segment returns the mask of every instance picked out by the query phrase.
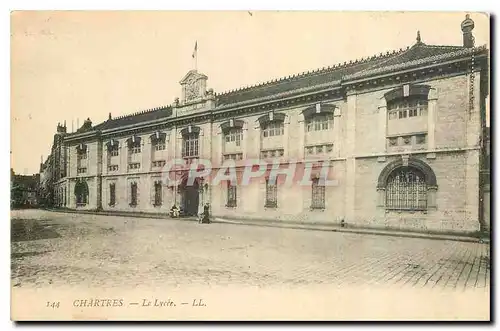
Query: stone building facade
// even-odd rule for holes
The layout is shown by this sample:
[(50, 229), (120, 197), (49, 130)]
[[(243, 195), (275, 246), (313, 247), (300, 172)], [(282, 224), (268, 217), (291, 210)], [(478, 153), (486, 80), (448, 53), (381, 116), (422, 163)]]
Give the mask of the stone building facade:
[[(107, 120), (94, 126), (89, 120), (76, 133), (64, 135), (66, 171), (55, 185), (56, 191), (68, 193), (60, 195), (60, 205), (73, 209), (167, 214), (174, 204), (189, 214), (197, 214), (205, 203), (210, 203), (212, 216), (295, 222), (342, 224), (347, 226), (401, 229), (413, 231), (471, 232), (483, 230), (481, 171), (484, 161), (485, 100), (489, 93), (489, 56), (487, 47), (474, 47), (472, 32), (474, 24), (468, 17), (462, 22), (463, 46), (425, 45), (418, 33), (416, 43), (407, 48), (275, 80), (258, 85), (218, 94), (207, 88), (207, 76), (193, 69), (180, 81), (182, 96), (171, 105)], [(275, 184), (269, 180), (269, 170), (246, 186), (224, 181), (216, 185), (209, 185), (211, 174), (188, 185), (183, 172), (164, 168), (165, 164), (174, 159), (188, 164), (200, 160), (211, 160), (212, 171), (220, 168), (225, 160), (233, 160), (237, 175), (241, 179), (243, 166), (248, 159), (278, 160), (283, 170), (293, 165), (302, 174), (310, 166), (311, 184), (286, 183), (281, 175)], [(327, 164), (329, 169), (328, 175), (337, 185), (325, 186), (318, 182), (317, 166)]]
[(61, 207), (65, 206), (67, 192), (67, 188), (63, 185), (59, 185), (56, 183), (63, 181), (66, 177), (66, 153), (67, 149), (64, 142), (64, 139), (67, 134), (67, 129), (65, 121), (64, 124), (58, 123), (50, 152), (45, 161), (43, 161), (43, 156), (40, 164), (40, 168), (38, 188), (38, 201), (41, 206), (48, 207)]

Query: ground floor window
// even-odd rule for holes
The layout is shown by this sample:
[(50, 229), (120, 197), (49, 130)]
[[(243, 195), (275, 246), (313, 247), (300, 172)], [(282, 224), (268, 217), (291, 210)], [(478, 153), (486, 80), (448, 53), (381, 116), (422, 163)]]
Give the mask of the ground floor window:
[(158, 181), (154, 183), (154, 206), (161, 206), (162, 204), (162, 186), (161, 182)]
[(133, 207), (137, 206), (137, 201), (138, 189), (137, 184), (136, 182), (132, 182), (130, 185), (130, 206)]
[(266, 181), (266, 198), (265, 207), (272, 208), (276, 208), (277, 206), (277, 187), (276, 182), (272, 183), (268, 178)]
[(325, 207), (325, 186), (319, 184), (319, 178), (315, 178), (312, 182), (312, 199), (311, 208), (314, 209), (324, 209)]
[(88, 194), (89, 196), (88, 186), (86, 182), (78, 182), (75, 186), (75, 195), (76, 205), (79, 206), (83, 206), (87, 204), (88, 202)]
[(405, 210), (423, 210), (427, 208), (427, 187), (424, 174), (418, 169), (407, 167), (394, 170), (389, 176), (387, 180), (386, 193), (386, 209)]
[(111, 206), (115, 206), (116, 200), (116, 185), (115, 183), (111, 183), (109, 186), (109, 205)]
[(227, 193), (227, 207), (236, 207), (237, 205), (237, 187), (234, 185), (229, 181), (228, 180)]

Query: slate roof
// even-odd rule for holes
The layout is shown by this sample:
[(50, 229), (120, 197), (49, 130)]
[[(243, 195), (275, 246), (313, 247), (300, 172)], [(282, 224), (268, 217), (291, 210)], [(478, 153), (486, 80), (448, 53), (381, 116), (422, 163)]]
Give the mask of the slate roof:
[(172, 115), (172, 108), (169, 106), (165, 107), (161, 107), (132, 114), (124, 116), (113, 118), (97, 125), (93, 127), (93, 130), (107, 130), (134, 124), (142, 122), (147, 122), (156, 120), (168, 117)]
[(357, 60), (346, 63), (301, 74), (290, 77), (286, 77), (259, 85), (228, 92), (217, 95), (217, 105), (221, 106), (233, 104), (255, 99), (265, 98), (274, 95), (289, 92), (308, 87), (320, 86), (329, 82), (340, 81), (347, 76), (353, 76), (374, 69), (383, 70), (383, 68), (406, 63), (416, 60), (420, 60), (456, 52), (467, 48), (460, 46), (443, 46), (427, 45), (421, 42), (418, 42), (411, 47), (370, 57), (366, 59)]
[[(220, 108), (239, 103), (250, 103), (257, 99), (269, 99), (286, 95), (298, 94), (306, 90), (325, 87), (339, 83), (343, 80), (368, 76), (375, 73), (385, 72), (389, 69), (399, 69), (408, 64), (416, 65), (434, 60), (462, 55), (478, 51), (477, 48), (467, 48), (459, 46), (428, 45), (419, 40), (411, 47), (369, 57), (307, 72), (277, 79), (264, 83), (227, 92), (216, 95), (216, 105)], [(168, 117), (172, 115), (172, 108), (168, 106), (115, 118), (108, 120), (93, 127), (92, 130), (107, 130)], [(483, 50), (486, 48), (478, 48)]]

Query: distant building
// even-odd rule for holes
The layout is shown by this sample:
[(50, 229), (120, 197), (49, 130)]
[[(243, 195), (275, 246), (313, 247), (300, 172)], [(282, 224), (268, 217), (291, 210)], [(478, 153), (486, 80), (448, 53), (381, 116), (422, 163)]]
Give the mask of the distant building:
[(66, 201), (66, 197), (61, 195), (66, 193), (63, 191), (56, 190), (55, 183), (66, 176), (66, 149), (64, 146), (64, 138), (67, 134), (66, 122), (62, 126), (59, 122), (54, 136), (50, 154), (45, 161), (40, 164), (39, 201), (40, 199), (40, 204), (46, 207), (63, 206), (63, 201)]
[(11, 168), (11, 207), (16, 208), (32, 208), (38, 206), (38, 196), (39, 174), (29, 175), (16, 175)]
[[(199, 213), (205, 203), (210, 203), (213, 216), (281, 221), (341, 224), (356, 227), (390, 228), (423, 231), (470, 232), (485, 229), (483, 192), (485, 183), (481, 183), (482, 160), (486, 118), (485, 104), (489, 91), (489, 53), (485, 46), (475, 47), (472, 32), (475, 23), (468, 17), (461, 24), (463, 45), (426, 45), (419, 34), (411, 47), (282, 78), (258, 85), (218, 94), (206, 87), (208, 77), (196, 70), (189, 71), (181, 81), (182, 96), (171, 105), (108, 120), (93, 127), (90, 119), (74, 134), (60, 133), (65, 148), (55, 139), (50, 162), (56, 204), (79, 210), (94, 210), (167, 213), (174, 204), (191, 215)], [(206, 185), (205, 178), (199, 178), (190, 186), (184, 179), (178, 183), (165, 179), (162, 167), (170, 160), (180, 158), (187, 164), (200, 159), (209, 159), (216, 170), (226, 160), (234, 160), (239, 175), (245, 159), (278, 160), (284, 169), (295, 163), (299, 168), (327, 162), (339, 185), (326, 187), (321, 185), (313, 172), (310, 186), (286, 187), (272, 183), (266, 175), (249, 185), (241, 186), (226, 181), (217, 186)]]

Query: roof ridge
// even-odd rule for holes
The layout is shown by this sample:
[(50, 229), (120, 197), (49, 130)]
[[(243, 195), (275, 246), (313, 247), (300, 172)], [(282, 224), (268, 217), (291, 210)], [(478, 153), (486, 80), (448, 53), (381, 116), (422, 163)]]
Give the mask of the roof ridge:
[(385, 57), (389, 57), (406, 51), (410, 48), (409, 45), (406, 49), (400, 48), (399, 50), (393, 49), (392, 51), (388, 51), (384, 54), (383, 52), (373, 55), (352, 60), (337, 63), (332, 65), (314, 69), (307, 70), (300, 73), (292, 74), (285, 76), (258, 83), (224, 91), (225, 92), (215, 93), (216, 96), (222, 96), (231, 94), (236, 92), (240, 92), (252, 89), (257, 88), (268, 86), (274, 83), (280, 83), (286, 80), (303, 78), (312, 74), (322, 74), (331, 71), (345, 68), (350, 67), (356, 65)]
[[(406, 49), (402, 48), (400, 48), (398, 53), (395, 55), (398, 56), (402, 55), (406, 53), (412, 48), (418, 46), (426, 45), (426, 44), (422, 42), (418, 42), (411, 46), (407, 46)], [(394, 58), (389, 58), (379, 63), (377, 63), (377, 66), (380, 66), (389, 61), (393, 59)], [(372, 66), (370, 67), (360, 71), (358, 72), (361, 73), (370, 70), (374, 67)]]
[(165, 105), (161, 106), (159, 106), (143, 110), (139, 111), (129, 114), (117, 116), (111, 119), (111, 121), (135, 116), (152, 112), (160, 110), (168, 109), (171, 106)]
[(346, 75), (347, 79), (360, 78), (368, 74), (372, 74), (380, 72), (386, 70), (391, 70), (398, 69), (404, 66), (420, 64), (430, 61), (430, 60), (437, 61), (455, 56), (468, 54), (478, 52), (486, 49), (486, 44), (481, 46), (468, 48), (466, 47), (462, 47), (458, 50), (441, 54), (430, 56), (425, 57), (420, 59), (410, 61), (406, 63), (401, 64), (394, 64), (387, 67), (369, 68), (369, 69), (352, 74)]
[(424, 44), (425, 46), (433, 48), (448, 48), (452, 49), (453, 48), (465, 48), (464, 46), (454, 45), (436, 45)]

